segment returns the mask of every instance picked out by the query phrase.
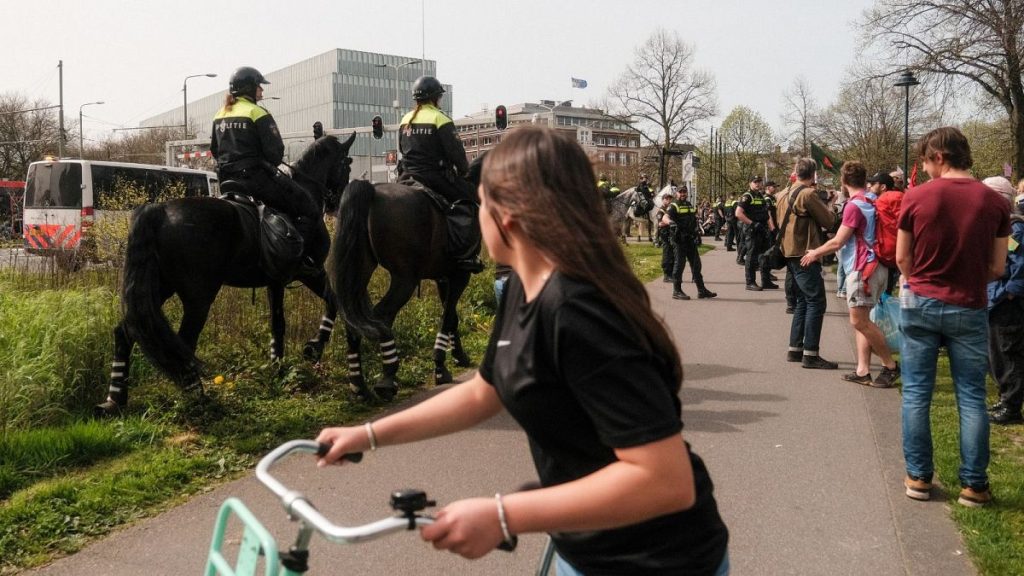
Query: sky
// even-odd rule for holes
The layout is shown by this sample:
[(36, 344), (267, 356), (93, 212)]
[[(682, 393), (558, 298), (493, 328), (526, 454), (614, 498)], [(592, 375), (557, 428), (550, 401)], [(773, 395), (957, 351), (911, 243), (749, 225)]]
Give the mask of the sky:
[[(226, 89), (232, 70), (245, 64), (267, 73), (336, 48), (421, 57), (436, 61), (439, 80), (453, 86), (453, 114), (456, 118), (500, 104), (572, 99), (578, 105), (598, 104), (634, 57), (634, 51), (660, 26), (696, 46), (696, 66), (710, 71), (716, 77), (720, 122), (735, 106), (744, 105), (758, 112), (773, 128), (780, 128), (784, 92), (801, 73), (809, 80), (818, 104), (831, 102), (858, 49), (856, 21), (873, 0), (720, 0), (716, 1), (660, 0), (403, 0), (367, 1), (333, 0), (173, 2), (149, 0), (0, 0), (0, 13), (4, 14), (4, 55), (0, 60), (0, 93), (16, 93), (35, 99), (59, 100), (58, 61), (63, 60), (65, 119), (76, 122), (81, 103), (104, 101), (83, 109), (86, 139), (105, 139), (113, 128), (138, 126), (141, 120), (182, 105), (182, 85), (186, 75), (214, 73), (219, 77), (188, 80), (189, 102)], [(587, 80), (587, 89), (571, 89), (570, 77)]]

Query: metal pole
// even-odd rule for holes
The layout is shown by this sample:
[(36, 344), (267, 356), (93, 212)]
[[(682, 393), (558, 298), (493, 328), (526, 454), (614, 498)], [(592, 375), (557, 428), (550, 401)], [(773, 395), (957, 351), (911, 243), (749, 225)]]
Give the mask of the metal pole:
[(64, 118), (63, 95), (63, 64), (62, 60), (59, 60), (58, 69), (59, 67), (59, 124), (58, 147), (58, 157), (64, 157), (64, 143), (65, 135)]
[(710, 129), (709, 150), (708, 164), (711, 169), (709, 175), (709, 185), (713, 195), (715, 191), (715, 185), (713, 181), (713, 176), (715, 172), (715, 156), (713, 148), (714, 134), (714, 128), (713, 125)]
[(188, 77), (186, 77), (183, 84), (183, 117), (184, 139), (187, 140), (188, 138), (187, 105), (187, 83)]
[(83, 158), (83, 128), (83, 118), (82, 109), (84, 105), (81, 105), (79, 112), (79, 158)]
[(905, 87), (905, 123), (904, 146), (904, 162), (903, 166), (904, 180), (904, 187), (906, 187), (909, 182), (909, 99), (909, 94), (910, 84)]

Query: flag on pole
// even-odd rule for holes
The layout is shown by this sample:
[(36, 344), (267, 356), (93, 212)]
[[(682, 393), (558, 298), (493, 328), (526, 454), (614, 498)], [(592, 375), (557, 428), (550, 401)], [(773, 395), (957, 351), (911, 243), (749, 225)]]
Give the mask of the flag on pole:
[(587, 87), (587, 81), (583, 79), (571, 78), (572, 88), (578, 88), (582, 89)]
[(816, 144), (812, 142), (811, 145), (811, 155), (821, 169), (828, 171), (834, 174), (838, 175), (843, 161), (838, 160), (835, 156), (827, 152)]
[(907, 182), (907, 188), (915, 187), (917, 183), (918, 173), (918, 165), (916, 161), (911, 170), (911, 173), (908, 181)]

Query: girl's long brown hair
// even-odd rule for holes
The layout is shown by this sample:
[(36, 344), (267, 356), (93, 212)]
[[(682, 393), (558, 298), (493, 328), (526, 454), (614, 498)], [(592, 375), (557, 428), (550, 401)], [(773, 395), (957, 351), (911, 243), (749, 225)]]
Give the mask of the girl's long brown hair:
[(571, 278), (589, 282), (622, 314), (646, 349), (664, 360), (671, 369), (676, 391), (682, 380), (682, 366), (678, 352), (663, 323), (651, 310), (649, 297), (643, 285), (632, 272), (617, 238), (612, 233), (588, 158), (582, 148), (571, 138), (545, 127), (521, 126), (509, 132), (495, 148), (487, 154), (483, 168), (482, 185), (488, 201), (507, 210), (513, 215), (526, 238), (552, 260), (559, 272)]

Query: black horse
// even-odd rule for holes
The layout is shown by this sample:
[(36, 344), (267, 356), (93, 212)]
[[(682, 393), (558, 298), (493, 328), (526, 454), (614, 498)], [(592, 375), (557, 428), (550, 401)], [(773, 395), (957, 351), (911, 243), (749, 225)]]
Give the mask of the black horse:
[[(206, 322), (209, 310), (222, 286), (267, 287), (271, 313), (271, 360), (282, 359), (284, 352), (284, 283), (270, 278), (259, 266), (259, 228), (249, 209), (223, 199), (206, 197), (181, 199), (140, 207), (133, 215), (126, 252), (122, 290), (123, 321), (114, 329), (115, 346), (108, 400), (96, 407), (97, 415), (113, 415), (127, 403), (127, 378), (132, 347), (137, 342), (148, 359), (184, 390), (201, 391), (201, 366), (195, 354), (199, 336)], [(352, 163), (348, 153), (356, 134), (342, 142), (332, 136), (323, 137), (310, 146), (294, 166), (293, 177), (325, 212), (335, 210), (340, 190), (348, 183)], [(316, 337), (305, 344), (304, 357), (317, 362), (333, 330), (338, 308), (323, 268), (331, 241), (321, 221), (305, 252), (320, 268), (314, 273), (300, 273), (296, 278), (324, 300), (327, 307)], [(175, 293), (183, 304), (183, 318), (175, 335), (161, 307)]]
[[(446, 367), (446, 356), (449, 349), (457, 365), (468, 366), (470, 361), (463, 348), (458, 331), (457, 303), (469, 282), (470, 272), (459, 270), (446, 250), (446, 219), (435, 203), (422, 191), (397, 183), (371, 184), (363, 179), (351, 182), (343, 193), (339, 210), (338, 227), (332, 250), (332, 284), (349, 328), (346, 332), (350, 383), (361, 396), (367, 397), (371, 395), (365, 383), (360, 355), (361, 337), (378, 340), (382, 355), (383, 376), (372, 388), (378, 397), (391, 400), (397, 390), (396, 378), (399, 362), (392, 326), (397, 315), (423, 279), (435, 280), (443, 309), (442, 323), (434, 344), (435, 383), (450, 383), (453, 377)], [(368, 285), (378, 264), (391, 273), (387, 294), (371, 309)], [(475, 184), (479, 179), (482, 156), (470, 166), (470, 180)]]

